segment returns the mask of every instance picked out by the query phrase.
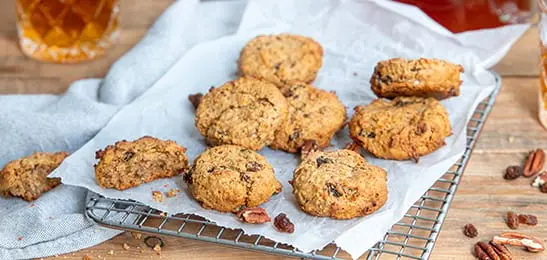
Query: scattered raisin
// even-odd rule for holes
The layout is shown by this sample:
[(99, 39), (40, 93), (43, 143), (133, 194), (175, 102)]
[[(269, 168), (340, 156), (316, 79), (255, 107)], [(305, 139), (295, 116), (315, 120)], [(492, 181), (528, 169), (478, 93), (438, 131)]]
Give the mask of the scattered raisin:
[(537, 217), (533, 215), (528, 215), (520, 214), (522, 215), (518, 215), (518, 220), (520, 224), (524, 224), (533, 226), (537, 225), (538, 221), (537, 222)]
[(326, 185), (329, 193), (333, 196), (336, 197), (340, 197), (343, 195), (337, 190), (335, 185), (331, 183), (327, 183)]
[(507, 224), (509, 228), (513, 229), (517, 229), (519, 225), (519, 221), (518, 216), (517, 214), (511, 211), (508, 211), (507, 214)]
[(125, 152), (123, 158), (124, 161), (128, 161), (136, 154), (133, 152), (127, 151), (129, 152)]
[(504, 176), (504, 179), (511, 180), (515, 179), (521, 176), (523, 172), (523, 168), (521, 166), (515, 165), (513, 166), (511, 166), (507, 167), (506, 172)]
[(327, 163), (331, 163), (333, 162), (332, 160), (328, 158), (323, 156), (320, 156), (316, 159), (317, 167), (319, 167), (323, 164)]
[(191, 103), (196, 110), (198, 107), (203, 97), (203, 94), (199, 93), (195, 93), (197, 94), (192, 94), (188, 96), (188, 98)]
[(247, 171), (253, 172), (257, 172), (263, 169), (263, 165), (255, 161), (250, 161), (252, 162), (247, 163), (246, 167), (247, 169)]
[(280, 213), (279, 215), (274, 218), (274, 225), (280, 232), (293, 233), (294, 231), (294, 225), (288, 218), (285, 213)]
[(466, 224), (464, 227), (464, 228), (463, 232), (465, 236), (472, 238), (476, 237), (478, 234), (478, 232), (476, 228), (473, 224)]

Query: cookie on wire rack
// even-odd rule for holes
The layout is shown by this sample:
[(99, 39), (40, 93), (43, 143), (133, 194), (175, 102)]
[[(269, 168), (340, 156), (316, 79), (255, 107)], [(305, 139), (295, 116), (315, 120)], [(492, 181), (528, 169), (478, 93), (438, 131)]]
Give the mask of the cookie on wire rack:
[(124, 140), (117, 142), (113, 145), (109, 145), (104, 149), (96, 152), (96, 159), (100, 160), (95, 166), (95, 171), (96, 179), (99, 185), (104, 188), (111, 188), (119, 190), (123, 190), (134, 187), (162, 178), (169, 178), (180, 174), (188, 168), (188, 160), (185, 154), (186, 149), (170, 140), (165, 141), (149, 136), (145, 136), (133, 141), (128, 141)]

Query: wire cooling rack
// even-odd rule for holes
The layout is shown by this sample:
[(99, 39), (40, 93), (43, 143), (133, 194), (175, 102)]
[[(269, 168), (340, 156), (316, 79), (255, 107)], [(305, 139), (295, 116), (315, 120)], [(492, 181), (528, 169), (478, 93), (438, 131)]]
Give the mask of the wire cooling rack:
[[(236, 247), (264, 252), (304, 258), (321, 259), (350, 259), (351, 257), (333, 243), (321, 250), (308, 253), (302, 252), (290, 246), (275, 242), (259, 235), (247, 236), (240, 230), (234, 230), (216, 226), (214, 223), (198, 216), (185, 214), (184, 215), (166, 216), (161, 212), (135, 201), (115, 200), (105, 198), (89, 191), (86, 207), (86, 215), (97, 223), (115, 228), (174, 236), (216, 243)], [(445, 218), (450, 205), (479, 134), (492, 107), (501, 86), (501, 80), (498, 74), (494, 73), (497, 82), (496, 87), (490, 96), (478, 105), (467, 127), (467, 146), (464, 154), (409, 210), (400, 221), (392, 226), (391, 230), (386, 233), (382, 240), (369, 250), (362, 258), (371, 259), (380, 259), (386, 257), (392, 259), (428, 259)]]

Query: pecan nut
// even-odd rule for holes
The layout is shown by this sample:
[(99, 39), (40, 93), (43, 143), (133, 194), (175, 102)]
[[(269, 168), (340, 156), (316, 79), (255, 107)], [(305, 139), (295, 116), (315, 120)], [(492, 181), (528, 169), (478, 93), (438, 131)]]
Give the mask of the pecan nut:
[(313, 152), (319, 151), (319, 148), (317, 142), (314, 140), (304, 140), (304, 142), (300, 149), (301, 149), (301, 158), (303, 159)]
[(522, 247), (531, 252), (541, 252), (545, 250), (545, 246), (542, 241), (535, 237), (528, 235), (516, 232), (506, 232), (492, 238), (493, 243), (501, 245), (509, 245)]
[(506, 222), (508, 227), (512, 229), (517, 229), (519, 225), (519, 221), (518, 216), (517, 214), (511, 211), (508, 211), (507, 213), (507, 217)]
[(547, 182), (547, 172), (544, 171), (538, 175), (534, 180), (531, 185), (534, 187), (539, 188), (540, 188), (546, 184)]
[(285, 213), (280, 213), (279, 215), (274, 218), (274, 225), (280, 232), (293, 233), (294, 231), (294, 225), (288, 218)]
[(272, 221), (266, 211), (262, 208), (258, 207), (254, 207), (252, 208), (244, 208), (236, 213), (237, 217), (243, 222), (254, 224), (260, 224)]
[(505, 245), (497, 244), (492, 241), (490, 241), (490, 246), (491, 244), (494, 250), (502, 260), (510, 260), (512, 259), (512, 255), (511, 253)]
[(474, 247), (474, 254), (478, 259), (483, 260), (511, 260), (512, 256), (508, 249), (504, 245), (496, 244), (491, 241), (489, 243), (485, 242), (477, 242)]
[(544, 166), (545, 160), (545, 154), (543, 150), (541, 149), (537, 149), (534, 151), (530, 152), (523, 168), (523, 176), (528, 177), (530, 177), (536, 174), (542, 170)]
[(465, 236), (472, 238), (476, 237), (478, 234), (478, 232), (476, 228), (473, 224), (466, 224), (463, 231)]

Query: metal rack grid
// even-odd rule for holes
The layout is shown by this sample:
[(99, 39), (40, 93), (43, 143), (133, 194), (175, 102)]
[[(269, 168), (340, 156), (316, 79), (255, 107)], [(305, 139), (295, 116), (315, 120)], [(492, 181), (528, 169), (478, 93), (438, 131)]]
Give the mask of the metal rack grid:
[[(234, 230), (216, 226), (214, 223), (198, 216), (186, 214), (171, 216), (165, 216), (160, 212), (138, 202), (108, 199), (89, 191), (86, 207), (86, 215), (97, 223), (115, 228), (173, 236), (205, 241), (219, 244), (264, 252), (304, 258), (321, 259), (351, 259), (348, 254), (332, 243), (323, 249), (307, 253), (299, 251), (290, 246), (272, 241), (259, 235), (247, 236), (240, 230)], [(464, 170), (466, 166), (481, 129), (492, 107), (501, 86), (501, 80), (498, 74), (493, 73), (497, 82), (496, 87), (490, 96), (478, 105), (467, 127), (467, 146), (464, 154), (409, 210), (399, 222), (393, 225), (383, 238), (362, 257), (368, 259), (378, 259), (385, 257), (400, 259), (428, 259), (431, 253)]]

